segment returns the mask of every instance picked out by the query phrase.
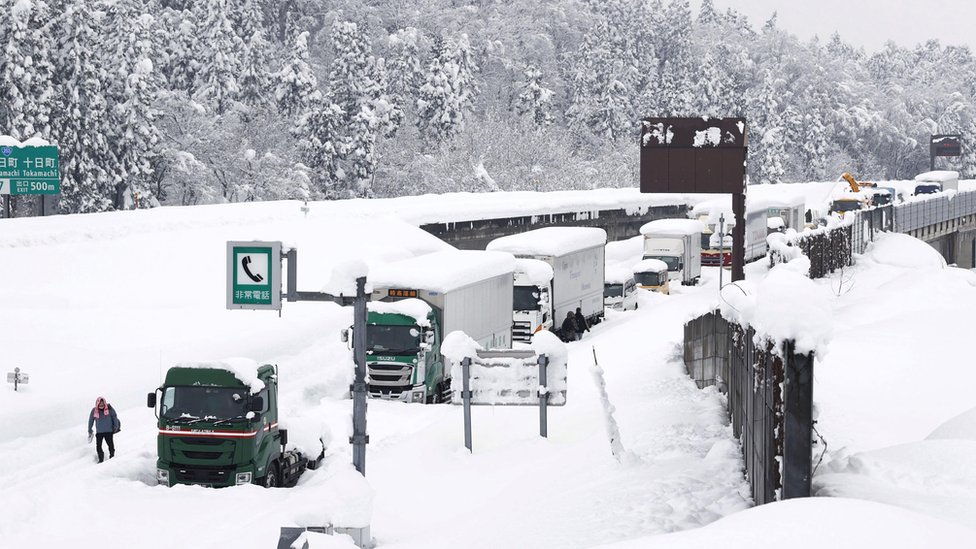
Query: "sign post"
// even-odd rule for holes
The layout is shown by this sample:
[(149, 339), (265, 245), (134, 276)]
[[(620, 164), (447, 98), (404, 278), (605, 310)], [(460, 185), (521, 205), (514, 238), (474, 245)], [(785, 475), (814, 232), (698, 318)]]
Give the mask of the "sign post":
[(18, 390), (18, 384), (27, 384), (29, 380), (29, 376), (25, 373), (21, 373), (20, 368), (16, 367), (13, 373), (7, 373), (7, 383), (13, 383), (15, 392)]
[(640, 144), (640, 189), (642, 193), (732, 193), (735, 220), (733, 236), (732, 281), (744, 279), (745, 231), (745, 208), (747, 137), (744, 118), (699, 118), (646, 118), (642, 120)]
[(60, 194), (60, 177), (58, 147), (49, 145), (25, 145), (14, 139), (4, 135), (0, 140), (4, 143), (0, 148), (0, 195), (4, 195), (4, 215), (8, 218), (12, 216), (11, 196), (26, 195), (41, 195), (41, 215), (45, 215), (44, 206), (44, 195)]

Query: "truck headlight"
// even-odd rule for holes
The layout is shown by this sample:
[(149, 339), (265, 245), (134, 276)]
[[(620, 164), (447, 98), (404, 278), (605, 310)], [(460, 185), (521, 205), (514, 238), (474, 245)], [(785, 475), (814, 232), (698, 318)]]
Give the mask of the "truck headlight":
[(416, 391), (412, 392), (412, 402), (415, 403), (423, 403), (425, 399), (424, 393), (421, 391)]
[(252, 480), (252, 472), (242, 472), (236, 474), (235, 484), (238, 485), (250, 484)]
[(156, 475), (157, 483), (163, 485), (169, 486), (169, 471), (166, 469), (157, 468)]

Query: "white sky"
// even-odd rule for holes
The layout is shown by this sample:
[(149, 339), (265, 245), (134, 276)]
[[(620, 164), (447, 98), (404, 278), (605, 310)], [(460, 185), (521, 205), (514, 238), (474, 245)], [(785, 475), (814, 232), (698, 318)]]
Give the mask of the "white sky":
[[(821, 40), (827, 40), (834, 31), (838, 31), (845, 42), (864, 47), (869, 52), (878, 51), (888, 39), (903, 47), (911, 47), (932, 38), (937, 38), (944, 44), (967, 45), (976, 51), (976, 33), (973, 28), (976, 17), (976, 3), (971, 0), (941, 0), (937, 2), (925, 2), (917, 0), (714, 0), (715, 8), (721, 11), (731, 7), (748, 17), (753, 27), (760, 28), (774, 11), (778, 11), (778, 26), (804, 40), (819, 34)], [(690, 0), (695, 14), (702, 0)]]

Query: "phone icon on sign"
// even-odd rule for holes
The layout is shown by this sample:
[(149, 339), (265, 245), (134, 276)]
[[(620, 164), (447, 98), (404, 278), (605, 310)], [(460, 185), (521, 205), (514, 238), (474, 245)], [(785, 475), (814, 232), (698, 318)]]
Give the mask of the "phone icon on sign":
[(245, 255), (242, 260), (242, 266), (245, 273), (253, 282), (258, 283), (263, 282), (264, 278), (260, 273), (256, 274), (252, 273), (249, 267), (252, 261), (250, 255)]

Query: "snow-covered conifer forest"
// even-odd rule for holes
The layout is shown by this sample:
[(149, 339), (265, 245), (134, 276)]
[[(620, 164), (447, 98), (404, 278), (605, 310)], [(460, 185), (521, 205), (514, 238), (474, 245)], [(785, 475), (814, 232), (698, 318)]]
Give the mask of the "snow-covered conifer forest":
[[(976, 177), (976, 62), (970, 50), (933, 41), (907, 49), (890, 44), (875, 54), (854, 48), (837, 35), (803, 42), (777, 27), (776, 21), (754, 22), (705, 0), (695, 14), (683, 0), (0, 0), (0, 131), (22, 140), (37, 135), (60, 146), (62, 183), (59, 211), (69, 213), (152, 206), (304, 198), (385, 197), (433, 192), (578, 189), (636, 186), (638, 120), (644, 116), (746, 116), (750, 128), (750, 182), (767, 183), (833, 179), (845, 169), (865, 178), (905, 179), (927, 168), (929, 135), (962, 132), (966, 154), (956, 164), (964, 177)], [(29, 212), (36, 197), (16, 197), (18, 212)]]

